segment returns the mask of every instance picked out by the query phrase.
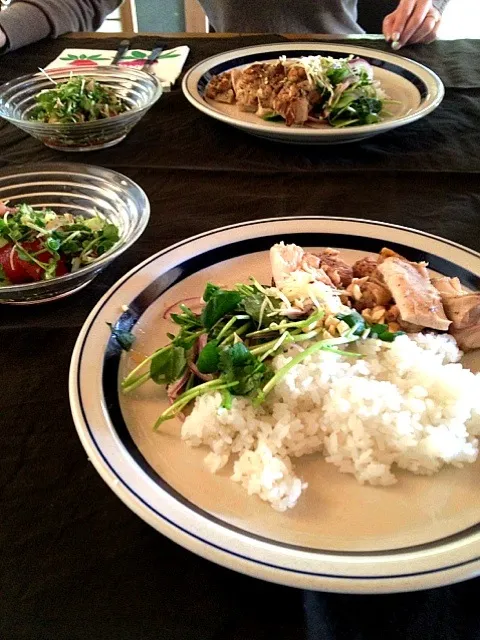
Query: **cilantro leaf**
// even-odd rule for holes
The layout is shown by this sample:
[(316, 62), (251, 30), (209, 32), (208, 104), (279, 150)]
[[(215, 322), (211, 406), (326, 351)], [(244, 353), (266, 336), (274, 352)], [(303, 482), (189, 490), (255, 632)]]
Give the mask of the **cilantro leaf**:
[(112, 324), (107, 322), (106, 324), (109, 326), (112, 334), (116, 339), (119, 344), (124, 351), (129, 351), (135, 341), (135, 337), (130, 331), (116, 328), (113, 327)]
[(169, 384), (180, 378), (184, 373), (187, 362), (184, 348), (177, 346), (173, 346), (166, 350), (162, 350), (152, 359), (150, 367), (150, 376), (153, 381), (158, 384)]
[(204, 327), (209, 330), (224, 316), (234, 310), (238, 305), (242, 299), (242, 295), (235, 291), (220, 291), (211, 296), (201, 313), (201, 320)]
[(200, 353), (196, 363), (196, 365), (200, 372), (205, 374), (218, 372), (220, 353), (218, 346), (218, 342), (215, 340), (210, 340), (205, 346)]
[(203, 293), (203, 298), (204, 302), (208, 302), (211, 298), (219, 292), (222, 291), (220, 287), (212, 283), (208, 282), (205, 288), (204, 295)]
[(238, 395), (248, 395), (257, 392), (269, 380), (273, 373), (269, 368), (254, 355), (249, 350), (242, 342), (239, 342), (221, 351), (219, 362), (219, 369), (222, 373), (222, 379), (227, 383), (237, 382), (236, 386), (231, 388), (231, 393)]
[(280, 321), (281, 317), (277, 315), (273, 316), (269, 315), (272, 311), (272, 307), (276, 309), (280, 308), (281, 300), (276, 298), (270, 297), (260, 292), (257, 292), (245, 297), (242, 301), (241, 305), (247, 314), (257, 323), (259, 323), (263, 326), (267, 326), (272, 322)]

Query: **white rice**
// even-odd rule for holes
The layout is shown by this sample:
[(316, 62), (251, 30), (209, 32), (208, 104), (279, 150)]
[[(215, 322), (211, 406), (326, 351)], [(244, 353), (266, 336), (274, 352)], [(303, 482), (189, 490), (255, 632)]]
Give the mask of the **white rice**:
[[(255, 410), (247, 398), (235, 398), (231, 410), (220, 408), (221, 396), (217, 393), (200, 397), (182, 427), (182, 438), (191, 446), (208, 445), (210, 452), (205, 459), (209, 471), (215, 472), (223, 467), (233, 455), (235, 460), (232, 480), (241, 483), (250, 495), (257, 495), (279, 511), (293, 507), (307, 485), (296, 475), (292, 459), (318, 451), (342, 472), (353, 474), (361, 484), (388, 485), (396, 483), (395, 466), (419, 474), (434, 474), (447, 464), (460, 467), (477, 459), (480, 428), (480, 374), (474, 374), (459, 363), (461, 353), (450, 335), (419, 334), (413, 337), (401, 336), (391, 343), (368, 339), (346, 347), (365, 355), (362, 359), (343, 357), (322, 350), (292, 368), (271, 393), (264, 405)], [(301, 348), (293, 345), (288, 351), (274, 359), (273, 366), (278, 370)]]

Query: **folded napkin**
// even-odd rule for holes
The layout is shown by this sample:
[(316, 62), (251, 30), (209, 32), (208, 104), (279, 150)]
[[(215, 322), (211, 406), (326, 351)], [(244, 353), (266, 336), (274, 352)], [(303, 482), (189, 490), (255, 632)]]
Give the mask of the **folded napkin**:
[[(89, 65), (110, 65), (116, 54), (116, 50), (80, 49), (66, 49), (54, 60), (44, 68), (49, 69), (56, 69), (72, 67), (76, 68)], [(189, 53), (189, 46), (180, 46), (175, 48), (163, 51), (157, 60), (150, 68), (150, 72), (155, 74), (160, 80), (164, 90), (169, 91), (181, 72)], [(127, 51), (118, 65), (141, 69), (151, 51), (139, 49)]]

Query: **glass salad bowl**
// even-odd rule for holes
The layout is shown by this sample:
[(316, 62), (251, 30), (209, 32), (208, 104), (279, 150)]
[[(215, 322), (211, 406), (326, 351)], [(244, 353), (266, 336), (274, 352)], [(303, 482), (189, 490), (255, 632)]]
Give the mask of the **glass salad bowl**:
[[(73, 152), (90, 151), (110, 147), (122, 141), (148, 110), (162, 96), (162, 87), (158, 78), (141, 70), (115, 66), (82, 66), (51, 70), (17, 78), (0, 86), (0, 116), (44, 143), (48, 147), (58, 150)], [(87, 122), (57, 123), (46, 123), (31, 119), (37, 104), (35, 97), (41, 92), (52, 89), (58, 84), (69, 80), (78, 76), (84, 77), (88, 80), (92, 79), (106, 88), (110, 89), (123, 100), (127, 110), (117, 115)]]
[(55, 300), (70, 295), (88, 285), (98, 273), (130, 247), (142, 234), (149, 220), (150, 206), (147, 196), (139, 186), (128, 178), (114, 171), (98, 167), (71, 163), (56, 163), (38, 166), (30, 165), (0, 171), (0, 201), (12, 208), (24, 203), (38, 210), (50, 209), (57, 214), (70, 214), (87, 218), (97, 216), (117, 227), (119, 239), (111, 248), (88, 264), (75, 271), (50, 279), (20, 284), (0, 284), (0, 303), (15, 304), (32, 304)]

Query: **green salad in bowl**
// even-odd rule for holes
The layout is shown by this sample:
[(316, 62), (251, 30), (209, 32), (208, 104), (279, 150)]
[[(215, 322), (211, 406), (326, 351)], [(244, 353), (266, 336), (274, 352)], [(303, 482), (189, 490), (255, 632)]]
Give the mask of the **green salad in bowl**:
[(89, 151), (106, 148), (120, 143), (162, 95), (162, 84), (154, 75), (135, 69), (116, 66), (87, 66), (79, 68), (55, 69), (21, 77), (0, 86), (0, 116), (44, 143), (48, 147), (63, 151)]

